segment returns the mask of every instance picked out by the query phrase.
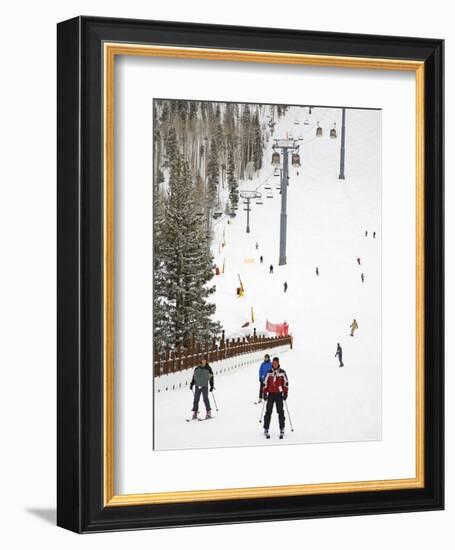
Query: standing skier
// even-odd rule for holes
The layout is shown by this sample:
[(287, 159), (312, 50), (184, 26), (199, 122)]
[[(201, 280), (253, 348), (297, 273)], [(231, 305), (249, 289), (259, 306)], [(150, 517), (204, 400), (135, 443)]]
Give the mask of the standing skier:
[(259, 370), (259, 384), (260, 382), (259, 396), (258, 403), (262, 402), (264, 383), (265, 378), (268, 372), (272, 369), (272, 365), (269, 354), (264, 355), (264, 360), (261, 364)]
[(286, 293), (288, 288), (288, 285), (286, 281), (284, 283), (284, 293)]
[(190, 385), (190, 390), (193, 390), (195, 386), (193, 406), (192, 410), (193, 412), (192, 419), (197, 419), (200, 397), (202, 395), (206, 411), (206, 419), (211, 418), (211, 408), (208, 396), (209, 388), (211, 393), (214, 388), (214, 377), (212, 369), (208, 363), (206, 358), (203, 358), (200, 365), (195, 368)]
[(269, 270), (269, 274), (273, 274), (273, 265), (270, 265)]
[(365, 277), (363, 273), (361, 273), (361, 279), (362, 283), (364, 283)]
[(278, 357), (274, 357), (272, 363), (272, 369), (266, 375), (264, 382), (263, 394), (264, 398), (267, 402), (266, 410), (264, 418), (264, 433), (266, 438), (270, 439), (269, 430), (271, 418), (274, 405), (276, 406), (279, 421), (280, 435), (281, 440), (284, 435), (285, 421), (284, 406), (284, 402), (287, 398), (288, 394), (288, 379), (285, 371), (280, 366)]
[(355, 330), (357, 330), (359, 328), (356, 320), (354, 317), (353, 321), (350, 326), (351, 332), (350, 331), (350, 336), (353, 337), (354, 335)]
[(339, 363), (339, 367), (343, 367), (344, 365), (343, 361), (342, 360), (342, 356), (343, 352), (341, 347), (339, 343), (337, 343), (337, 348), (336, 352), (335, 357), (338, 357)]

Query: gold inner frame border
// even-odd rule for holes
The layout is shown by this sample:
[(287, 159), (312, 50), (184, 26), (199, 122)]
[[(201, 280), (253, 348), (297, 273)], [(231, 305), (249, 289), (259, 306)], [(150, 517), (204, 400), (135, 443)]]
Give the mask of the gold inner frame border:
[[(120, 506), (262, 498), (320, 494), (327, 494), (423, 488), (424, 484), (424, 257), (424, 131), (424, 61), (419, 61), (268, 52), (167, 46), (159, 45), (104, 42), (103, 47), (103, 167), (103, 190), (104, 194), (103, 215), (104, 246), (103, 263), (103, 311), (104, 333), (103, 371), (104, 491), (104, 506)], [(115, 122), (114, 118), (115, 70), (115, 57), (120, 55), (127, 56), (151, 56), (155, 57), (264, 63), (414, 72), (416, 80), (416, 213), (416, 369), (416, 433), (415, 450), (416, 476), (412, 478), (259, 487), (130, 494), (115, 495), (115, 455), (114, 451), (115, 421), (114, 386), (114, 226), (114, 164)]]

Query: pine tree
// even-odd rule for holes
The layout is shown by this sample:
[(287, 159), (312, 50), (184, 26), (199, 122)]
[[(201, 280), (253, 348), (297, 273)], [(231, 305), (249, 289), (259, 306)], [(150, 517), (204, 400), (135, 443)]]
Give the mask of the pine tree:
[(220, 169), (219, 162), (218, 147), (216, 137), (213, 137), (210, 144), (209, 160), (208, 164), (207, 173), (207, 178), (208, 194), (207, 198), (209, 206), (213, 206), (216, 201), (219, 182), (219, 173)]
[(241, 157), (240, 170), (240, 177), (244, 179), (245, 169), (248, 163), (251, 159), (251, 121), (250, 108), (248, 104), (245, 103), (241, 119), (241, 143), (240, 141), (241, 152), (240, 159)]
[(234, 211), (238, 204), (239, 199), (238, 184), (235, 175), (235, 165), (234, 161), (233, 148), (229, 148), (228, 153), (228, 164), (227, 169), (229, 193), (229, 198), (232, 210)]
[(262, 168), (263, 155), (264, 145), (263, 139), (263, 135), (260, 124), (258, 112), (256, 112), (253, 122), (253, 157), (254, 169), (257, 171)]
[(172, 325), (167, 293), (167, 272), (163, 254), (167, 246), (166, 239), (166, 234), (163, 230), (165, 217), (165, 197), (159, 193), (155, 198), (154, 219), (154, 281), (153, 288), (154, 310), (154, 343), (155, 349), (159, 354), (172, 346), (175, 339), (172, 330)]
[(167, 206), (163, 230), (165, 234), (163, 255), (166, 277), (165, 288), (170, 324), (169, 332), (173, 341), (173, 348), (180, 345), (187, 347), (193, 337), (200, 342), (216, 335), (220, 329), (219, 324), (210, 318), (215, 312), (215, 305), (208, 301), (209, 296), (214, 292), (214, 288), (208, 285), (213, 276), (213, 259), (210, 252), (209, 239), (204, 222), (204, 218), (200, 216), (200, 209), (196, 199), (189, 166), (180, 155), (171, 169)]
[(171, 127), (167, 135), (165, 144), (166, 150), (166, 159), (167, 163), (171, 168), (176, 161), (179, 155), (178, 149), (178, 145), (176, 129), (173, 127)]

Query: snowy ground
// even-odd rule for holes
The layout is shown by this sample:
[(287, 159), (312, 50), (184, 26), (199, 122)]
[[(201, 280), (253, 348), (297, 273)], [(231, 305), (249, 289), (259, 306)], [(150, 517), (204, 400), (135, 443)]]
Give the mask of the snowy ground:
[[(307, 109), (293, 108), (277, 125), (274, 137), (304, 136), (300, 152), (302, 164), (300, 169), (291, 168), (288, 192), (288, 232), (287, 265), (278, 267), (280, 207), (279, 177), (274, 177), (270, 164), (271, 150), (264, 156), (264, 167), (257, 179), (241, 184), (240, 189), (257, 189), (263, 193), (263, 205), (252, 203), (251, 234), (246, 234), (246, 214), (241, 203), (236, 218), (227, 223), (225, 216), (214, 226), (215, 234), (213, 249), (217, 265), (225, 264), (225, 273), (215, 278), (217, 315), (228, 334), (241, 334), (241, 325), (250, 320), (253, 307), (257, 331), (264, 331), (266, 319), (274, 323), (288, 322), (294, 338), (294, 349), (280, 356), (282, 366), (287, 372), (290, 383), (288, 404), (295, 432), (287, 428), (284, 443), (305, 443), (372, 440), (381, 438), (381, 310), (380, 111), (348, 110), (346, 117), (346, 181), (338, 180), (340, 139), (329, 139), (328, 133), (334, 122), (341, 128), (341, 112), (334, 109), (315, 109), (310, 117)], [(272, 440), (265, 441), (258, 420), (262, 409), (256, 405), (259, 364), (219, 378), (215, 381), (218, 410), (214, 421), (185, 423), (190, 414), (192, 395), (188, 389), (155, 395), (155, 446), (156, 450), (282, 444), (275, 435), (278, 431), (276, 414), (271, 423)], [(343, 346), (345, 368), (339, 368), (335, 353), (337, 341)], [(239, 273), (246, 291), (244, 298), (236, 298)], [(349, 326), (355, 317), (360, 327), (352, 339), (349, 335)], [(324, 129), (324, 138), (314, 138), (316, 120)], [(265, 181), (272, 184), (273, 198), (266, 198)], [(282, 290), (285, 281), (289, 284), (287, 294)], [(270, 263), (274, 265), (274, 275), (269, 274)], [(320, 277), (315, 276), (315, 266), (319, 267)], [(224, 235), (226, 246), (220, 247)], [(258, 263), (262, 254), (265, 263)], [(361, 267), (355, 260), (361, 257)], [(361, 282), (362, 271), (366, 282)]]

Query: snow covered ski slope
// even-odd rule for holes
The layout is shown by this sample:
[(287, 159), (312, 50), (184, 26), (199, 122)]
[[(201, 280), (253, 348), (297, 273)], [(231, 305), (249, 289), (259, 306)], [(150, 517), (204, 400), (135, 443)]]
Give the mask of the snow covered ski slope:
[[(381, 438), (381, 152), (380, 111), (346, 110), (346, 180), (339, 180), (341, 110), (314, 108), (310, 116), (307, 109), (293, 107), (277, 123), (273, 137), (304, 137), (300, 148), (301, 168), (290, 168), (287, 216), (287, 265), (278, 266), (280, 214), (279, 180), (270, 164), (272, 140), (264, 157), (264, 167), (255, 179), (240, 183), (240, 191), (255, 189), (262, 193), (262, 205), (252, 200), (250, 218), (251, 233), (246, 233), (246, 213), (241, 202), (236, 218), (214, 220), (213, 252), (216, 264), (223, 272), (215, 277), (216, 293), (212, 296), (217, 308), (215, 317), (222, 322), (227, 337), (249, 334), (254, 326), (260, 332), (265, 332), (266, 319), (274, 323), (288, 322), (294, 344), (292, 350), (280, 354), (280, 361), (289, 378), (289, 397), (287, 401), (294, 428), (292, 433), (287, 424), (285, 438), (280, 442), (277, 417), (274, 411), (270, 428), (271, 440), (265, 440), (260, 422), (261, 406), (254, 404), (258, 397), (258, 363), (215, 378), (215, 394), (219, 410), (211, 422), (184, 422), (191, 414), (192, 394), (188, 388), (155, 394), (155, 446), (156, 450), (375, 440)], [(338, 341), (342, 345), (344, 368), (339, 368), (335, 354)], [(316, 139), (314, 132), (317, 120), (323, 128), (325, 136)], [(328, 134), (335, 121), (338, 132), (338, 139), (330, 139)], [(240, 276), (245, 292), (243, 297), (235, 296)], [(359, 327), (352, 338), (349, 327), (355, 317)], [(205, 411), (201, 401), (199, 415), (204, 418)]]

